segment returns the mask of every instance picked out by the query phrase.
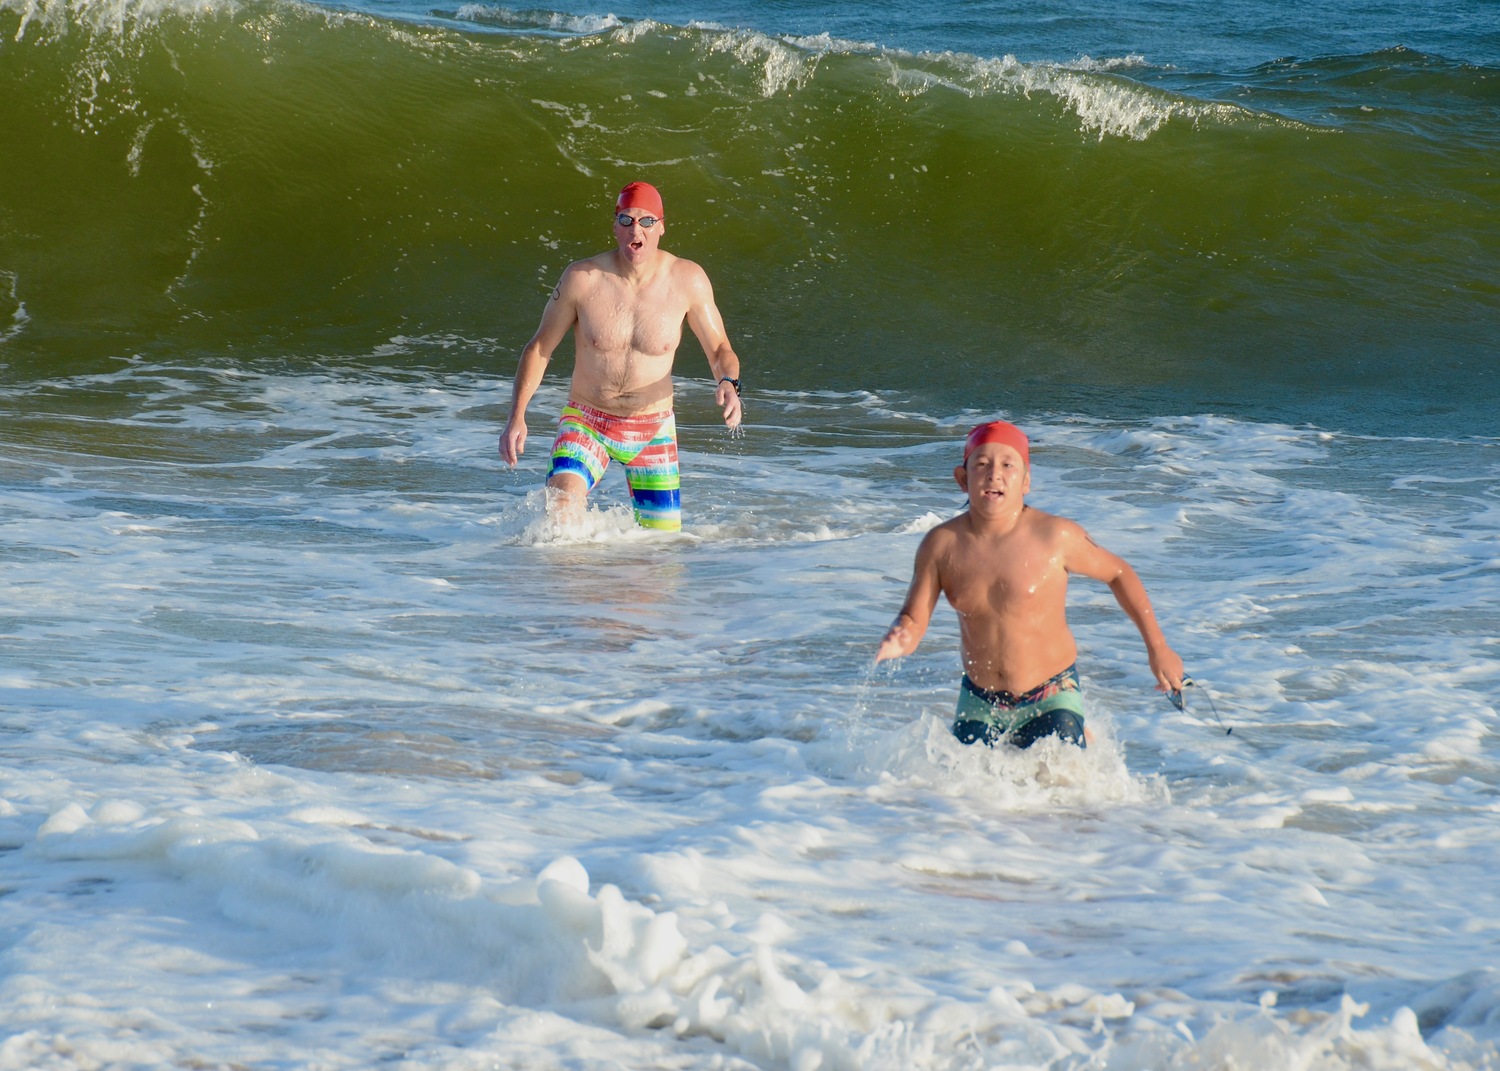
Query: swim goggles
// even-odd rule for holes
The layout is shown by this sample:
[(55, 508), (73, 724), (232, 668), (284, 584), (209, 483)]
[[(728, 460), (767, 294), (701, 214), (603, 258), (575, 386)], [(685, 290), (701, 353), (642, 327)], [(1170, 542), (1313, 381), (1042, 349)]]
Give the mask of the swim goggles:
[[(1196, 686), (1192, 679), (1184, 675), (1181, 681), (1181, 688), (1168, 690), (1165, 694), (1167, 699), (1179, 712), (1188, 713), (1186, 698), (1183, 693), (1185, 689)], [(1225, 726), (1211, 695), (1205, 690), (1204, 695), (1208, 700), (1211, 710), (1220, 727), (1225, 729), (1226, 735), (1232, 735), (1234, 730), (1232, 726)]]
[(629, 228), (633, 225), (638, 223), (643, 229), (650, 230), (660, 221), (657, 217), (646, 215), (636, 218), (622, 212), (617, 214), (615, 218), (616, 223), (623, 228)]
[(1179, 712), (1186, 712), (1188, 707), (1182, 690), (1194, 686), (1194, 680), (1184, 675), (1181, 682), (1182, 687), (1178, 689), (1171, 689), (1165, 693), (1168, 700)]

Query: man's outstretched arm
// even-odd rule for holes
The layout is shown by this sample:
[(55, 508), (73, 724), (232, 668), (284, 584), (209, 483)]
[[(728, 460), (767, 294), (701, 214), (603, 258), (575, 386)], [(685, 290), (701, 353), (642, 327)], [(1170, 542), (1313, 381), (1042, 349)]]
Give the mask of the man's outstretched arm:
[(499, 454), (508, 465), (515, 466), (523, 453), (528, 432), (524, 414), (541, 382), (553, 352), (576, 321), (577, 314), (575, 273), (569, 268), (547, 301), (538, 330), (522, 350), (513, 384), (512, 402), (509, 415), (499, 440)]
[(732, 429), (741, 423), (743, 412), (738, 388), (727, 380), (739, 381), (740, 377), (740, 361), (729, 340), (706, 273), (697, 264), (687, 264), (690, 274), (686, 283), (689, 293), (688, 323), (706, 355), (711, 372), (716, 381), (716, 402), (722, 407), (725, 424)]

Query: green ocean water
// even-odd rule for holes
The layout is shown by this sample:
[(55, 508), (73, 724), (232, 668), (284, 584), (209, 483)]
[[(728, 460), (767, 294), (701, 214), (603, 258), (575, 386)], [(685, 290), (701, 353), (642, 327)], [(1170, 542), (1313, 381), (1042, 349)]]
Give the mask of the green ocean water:
[[(0, 18), (0, 376), (18, 384), (112, 369), (124, 358), (214, 366), (379, 362), (392, 338), (425, 340), (424, 361), (508, 375), (553, 282), (568, 262), (608, 247), (611, 194), (626, 181), (646, 177), (666, 193), (669, 249), (704, 264), (754, 387), (897, 391), (937, 406), (1112, 414), (1211, 412), (1378, 431), (1435, 423), (1447, 434), (1488, 435), (1500, 389), (1500, 71), (1400, 49), (1204, 75), (1131, 62), (1047, 64), (643, 22), (580, 34), (509, 23), (395, 20), (280, 3), (172, 8), (24, 6), (5, 0)], [(689, 340), (679, 371), (699, 372)]]

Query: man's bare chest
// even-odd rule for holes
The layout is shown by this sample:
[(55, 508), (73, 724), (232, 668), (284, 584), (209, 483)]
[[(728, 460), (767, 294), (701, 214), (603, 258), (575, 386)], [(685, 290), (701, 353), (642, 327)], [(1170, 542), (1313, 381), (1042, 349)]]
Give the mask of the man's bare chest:
[(680, 342), (686, 306), (669, 293), (647, 293), (639, 295), (603, 292), (580, 309), (577, 331), (585, 345), (598, 354), (608, 356), (671, 356)]

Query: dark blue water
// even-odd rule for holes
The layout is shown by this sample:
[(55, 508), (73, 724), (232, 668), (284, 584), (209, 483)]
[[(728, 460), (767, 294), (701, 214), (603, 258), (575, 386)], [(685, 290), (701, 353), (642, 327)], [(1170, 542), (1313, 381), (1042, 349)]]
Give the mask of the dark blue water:
[[(1365, 54), (1398, 47), (1481, 65), (1500, 64), (1500, 5), (1486, 0), (1441, 0), (1425, 3), (1268, 0), (1071, 0), (1037, 3), (1014, 0), (933, 3), (916, 0), (810, 2), (806, 0), (603, 0), (599, 3), (548, 4), (548, 9), (583, 16), (611, 13), (626, 20), (647, 18), (676, 25), (704, 22), (777, 34), (810, 35), (822, 34), (906, 50), (963, 52), (983, 56), (1013, 55), (1024, 61), (1069, 61), (1085, 55), (1097, 59), (1141, 55), (1150, 63), (1194, 71), (1238, 71), (1279, 59)], [(416, 1), (354, 4), (366, 10), (418, 15), (434, 10)], [(492, 5), (520, 12), (526, 5)]]

